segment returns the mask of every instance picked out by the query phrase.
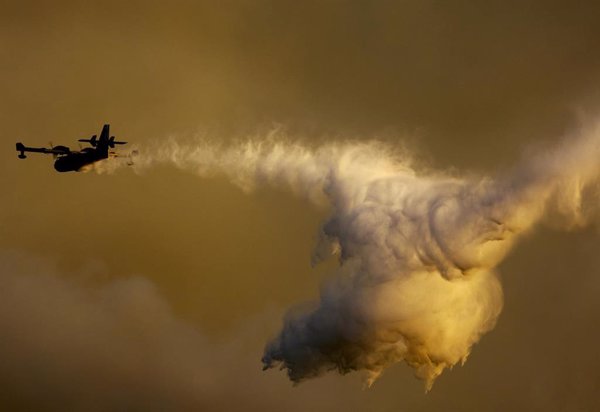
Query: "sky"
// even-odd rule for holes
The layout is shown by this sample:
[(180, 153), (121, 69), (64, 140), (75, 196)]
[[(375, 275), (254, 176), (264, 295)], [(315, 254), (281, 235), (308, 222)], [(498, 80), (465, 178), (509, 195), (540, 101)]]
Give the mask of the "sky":
[(317, 147), (331, 143), (380, 141), (414, 156), (417, 170), (434, 170), (456, 176), (499, 174), (541, 150), (569, 140), (582, 124), (595, 122), (600, 104), (600, 31), (596, 19), (600, 7), (594, 2), (565, 2), (303, 1), (164, 1), (90, 2), (3, 1), (0, 18), (0, 118), (2, 142), (0, 180), (5, 189), (0, 211), (0, 277), (0, 406), (12, 410), (300, 410), (403, 411), (598, 410), (600, 382), (599, 332), (600, 236), (598, 220), (572, 231), (547, 218), (525, 234), (497, 269), (504, 289), (504, 305), (495, 328), (474, 345), (468, 361), (442, 373), (429, 393), (403, 362), (388, 368), (372, 387), (364, 389), (360, 371), (341, 376), (333, 373), (293, 385), (282, 370), (261, 371), (264, 345), (277, 335), (288, 307), (316, 298), (339, 264), (333, 259), (312, 268), (311, 257), (320, 226), (332, 212), (280, 187), (261, 186), (248, 193), (220, 174), (203, 178), (166, 162), (142, 169), (122, 168), (111, 174), (54, 172), (51, 158), (33, 155), (23, 162), (15, 157), (14, 142), (43, 147), (50, 142), (76, 148), (76, 140), (96, 134), (108, 122), (114, 135), (143, 151), (168, 140), (187, 141), (201, 135), (229, 148), (250, 136), (257, 141), (278, 129), (290, 140)]

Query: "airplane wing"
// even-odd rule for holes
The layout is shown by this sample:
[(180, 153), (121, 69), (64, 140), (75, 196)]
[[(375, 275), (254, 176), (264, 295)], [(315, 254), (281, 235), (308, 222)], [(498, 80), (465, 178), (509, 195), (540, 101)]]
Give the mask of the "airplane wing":
[(58, 146), (50, 149), (46, 148), (34, 148), (25, 146), (21, 143), (16, 143), (16, 150), (21, 153), (17, 156), (22, 159), (26, 158), (25, 152), (32, 152), (57, 155), (63, 154), (67, 154), (71, 152), (69, 148), (64, 146)]

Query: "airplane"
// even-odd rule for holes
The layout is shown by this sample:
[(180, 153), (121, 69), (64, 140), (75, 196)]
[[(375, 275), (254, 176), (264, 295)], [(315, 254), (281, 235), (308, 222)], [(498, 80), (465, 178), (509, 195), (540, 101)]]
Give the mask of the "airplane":
[(59, 172), (78, 171), (84, 170), (89, 166), (101, 160), (111, 157), (117, 157), (120, 156), (108, 148), (113, 148), (117, 145), (122, 145), (128, 142), (115, 141), (115, 136), (109, 136), (110, 125), (106, 123), (103, 127), (99, 139), (95, 134), (89, 139), (80, 139), (77, 141), (90, 143), (91, 147), (84, 148), (79, 151), (73, 151), (65, 146), (52, 146), (49, 148), (38, 148), (26, 147), (20, 142), (16, 144), (16, 149), (19, 153), (18, 158), (22, 160), (26, 158), (25, 152), (32, 152), (48, 154), (52, 154), (56, 160), (54, 164), (55, 170)]

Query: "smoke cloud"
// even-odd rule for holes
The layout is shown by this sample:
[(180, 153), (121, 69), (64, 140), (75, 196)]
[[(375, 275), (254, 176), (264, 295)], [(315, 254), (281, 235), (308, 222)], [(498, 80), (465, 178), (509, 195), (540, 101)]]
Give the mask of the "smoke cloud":
[(44, 403), (46, 410), (106, 410), (124, 407), (131, 410), (148, 410), (190, 407), (210, 401), (198, 388), (202, 387), (210, 393), (213, 380), (202, 370), (210, 366), (210, 361), (203, 353), (213, 346), (191, 326), (175, 318), (167, 304), (157, 292), (152, 283), (140, 277), (125, 278), (99, 286), (69, 279), (58, 271), (51, 262), (31, 256), (13, 252), (1, 252), (0, 257), (0, 277), (3, 286), (0, 292), (0, 326), (3, 332), (0, 361), (4, 372), (2, 382), (4, 388), (12, 388), (12, 392), (2, 392), (3, 404), (9, 404), (15, 409), (29, 409), (38, 402)]
[(517, 240), (545, 216), (558, 216), (572, 224), (584, 224), (587, 213), (582, 200), (594, 190), (600, 170), (600, 131), (596, 126), (566, 138), (554, 148), (536, 149), (509, 172), (493, 177), (470, 176), (462, 177), (429, 171), (420, 172), (411, 166), (410, 157), (398, 150), (380, 143), (338, 143), (312, 147), (287, 142), (275, 133), (267, 138), (225, 148), (207, 143), (182, 144), (175, 141), (149, 151), (137, 164), (140, 169), (156, 163), (167, 162), (202, 175), (223, 174), (247, 191), (264, 184), (287, 188), (319, 205), (328, 204), (332, 214), (321, 227), (312, 260), (315, 264), (335, 254), (340, 262), (338, 273), (323, 286), (319, 300), (289, 310), (278, 335), (267, 344), (262, 358), (265, 369), (280, 366), (294, 383), (329, 372), (365, 371), (367, 384), (372, 384), (388, 366), (404, 360), (429, 389), (444, 369), (466, 361), (473, 345), (495, 325), (503, 304), (502, 288), (495, 270)]
[[(228, 336), (217, 340), (210, 339), (191, 323), (179, 318), (152, 282), (140, 276), (121, 277), (110, 281), (100, 279), (94, 268), (67, 273), (58, 269), (55, 263), (28, 253), (4, 250), (0, 254), (0, 364), (2, 368), (0, 402), (6, 410), (85, 411), (127, 410), (134, 411), (195, 410), (288, 410), (295, 411), (329, 409), (341, 404), (346, 410), (355, 401), (352, 397), (346, 401), (339, 396), (312, 388), (300, 404), (294, 401), (284, 380), (261, 374), (255, 357), (248, 354), (248, 347), (259, 349), (254, 343), (257, 325), (270, 322), (270, 315), (264, 314), (255, 319), (248, 319)], [(335, 383), (326, 389), (339, 394), (341, 389)], [(257, 397), (256, 393), (269, 395)]]

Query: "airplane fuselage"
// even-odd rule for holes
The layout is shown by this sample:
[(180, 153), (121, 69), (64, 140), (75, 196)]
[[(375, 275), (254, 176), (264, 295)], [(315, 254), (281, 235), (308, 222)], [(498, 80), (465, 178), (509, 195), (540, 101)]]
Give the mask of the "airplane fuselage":
[(85, 152), (73, 152), (66, 155), (60, 156), (55, 160), (54, 167), (56, 171), (60, 172), (79, 171), (86, 166), (108, 157), (108, 155), (104, 156), (103, 153), (100, 153), (96, 150)]

